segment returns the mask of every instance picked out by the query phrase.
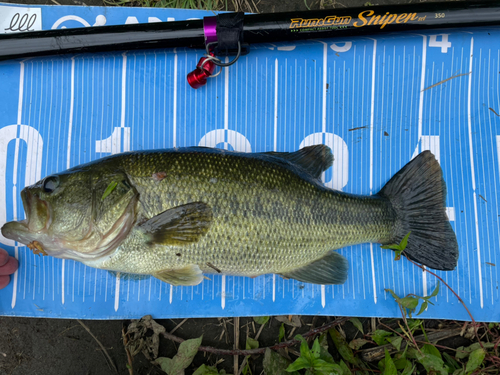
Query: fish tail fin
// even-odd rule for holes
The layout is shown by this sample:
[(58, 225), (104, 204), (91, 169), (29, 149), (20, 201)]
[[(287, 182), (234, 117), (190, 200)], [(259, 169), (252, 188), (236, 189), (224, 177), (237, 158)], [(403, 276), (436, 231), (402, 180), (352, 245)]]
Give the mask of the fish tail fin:
[(456, 267), (459, 255), (457, 239), (445, 211), (446, 186), (442, 176), (442, 169), (432, 153), (425, 150), (405, 166), (383, 187), (379, 194), (389, 200), (396, 217), (392, 238), (383, 245), (398, 243), (411, 231), (406, 247), (404, 251), (408, 258), (428, 267), (439, 270), (452, 270)]

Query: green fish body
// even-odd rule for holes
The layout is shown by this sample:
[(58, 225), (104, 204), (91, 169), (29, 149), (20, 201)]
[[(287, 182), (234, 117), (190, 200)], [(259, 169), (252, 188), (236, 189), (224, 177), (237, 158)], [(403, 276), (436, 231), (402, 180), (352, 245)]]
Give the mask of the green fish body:
[(348, 265), (346, 259), (332, 250), (364, 242), (397, 243), (411, 230), (405, 255), (432, 268), (454, 269), (458, 258), (458, 246), (444, 209), (445, 190), (440, 166), (429, 151), (422, 153), (399, 172), (378, 195), (370, 196), (357, 196), (327, 189), (320, 180), (321, 173), (331, 166), (333, 159), (329, 147), (321, 145), (305, 148), (293, 153), (272, 153), (250, 154), (203, 148), (192, 148), (124, 153), (101, 159), (49, 177), (22, 191), (27, 221), (6, 223), (1, 232), (6, 237), (42, 249), (49, 255), (77, 260), (93, 267), (126, 273), (151, 275), (175, 285), (195, 285), (201, 282), (205, 273), (251, 276), (274, 273), (306, 282), (321, 284), (338, 284), (346, 281)]

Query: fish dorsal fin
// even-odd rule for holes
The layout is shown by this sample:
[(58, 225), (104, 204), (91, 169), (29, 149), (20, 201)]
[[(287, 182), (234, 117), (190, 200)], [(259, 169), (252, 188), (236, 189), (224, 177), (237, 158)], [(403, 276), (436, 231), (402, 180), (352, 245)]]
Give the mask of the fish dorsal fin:
[(182, 268), (173, 270), (165, 270), (154, 273), (153, 272), (153, 276), (162, 281), (170, 284), (176, 286), (192, 286), (200, 284), (203, 280), (203, 275), (201, 270), (198, 265), (191, 264)]
[(294, 164), (299, 166), (315, 178), (320, 178), (322, 173), (332, 166), (334, 159), (330, 147), (322, 144), (317, 145), (308, 146), (294, 152), (267, 152), (262, 154), (270, 155), (284, 159)]
[(348, 262), (346, 258), (339, 254), (332, 251), (322, 258), (305, 266), (289, 272), (282, 273), (282, 276), (304, 282), (309, 283), (325, 285), (334, 284), (342, 284), (346, 281), (348, 273)]
[(194, 202), (169, 209), (153, 217), (140, 225), (140, 227), (149, 239), (149, 244), (174, 245), (179, 245), (196, 242), (207, 232), (212, 221), (212, 210), (210, 206), (202, 202)]

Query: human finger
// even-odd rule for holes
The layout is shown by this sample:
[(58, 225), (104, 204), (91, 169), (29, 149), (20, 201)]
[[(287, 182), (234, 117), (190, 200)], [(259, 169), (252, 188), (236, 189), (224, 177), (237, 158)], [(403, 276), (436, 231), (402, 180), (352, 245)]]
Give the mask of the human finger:
[(10, 280), (10, 276), (8, 275), (0, 275), (0, 289), (2, 289), (6, 287), (9, 284)]
[(0, 276), (3, 275), (9, 275), (14, 273), (18, 268), (18, 260), (13, 257), (9, 257), (8, 261), (7, 262), (4, 266), (0, 267)]
[(8, 261), (9, 259), (9, 255), (6, 250), (0, 248), (0, 267), (5, 265)]

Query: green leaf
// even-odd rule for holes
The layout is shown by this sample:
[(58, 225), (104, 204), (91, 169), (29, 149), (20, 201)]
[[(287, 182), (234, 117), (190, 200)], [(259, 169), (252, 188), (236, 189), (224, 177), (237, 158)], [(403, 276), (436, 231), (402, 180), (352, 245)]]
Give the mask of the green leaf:
[(446, 364), (447, 365), (454, 370), (461, 369), (461, 365), (457, 364), (459, 363), (447, 353), (445, 352), (442, 353), (444, 360)]
[(394, 261), (398, 261), (402, 258), (401, 257), (403, 250), (395, 250), (395, 254)]
[(347, 343), (344, 337), (334, 328), (333, 328), (328, 331), (338, 351), (344, 360), (352, 364), (357, 364), (357, 361), (354, 355), (352, 350)]
[(101, 201), (104, 201), (105, 198), (109, 196), (114, 189), (115, 189), (118, 184), (118, 182), (111, 182), (105, 190), (102, 196)]
[[(472, 352), (480, 348), (481, 348), (480, 342), (479, 344), (478, 342), (464, 348), (463, 346), (462, 346), (458, 348), (455, 357), (458, 359), (462, 359), (467, 357)], [(489, 349), (493, 347), (494, 347), (494, 343), (482, 342), (483, 345), (485, 349)]]
[(256, 323), (261, 325), (265, 324), (269, 321), (270, 317), (268, 316), (258, 316), (260, 317), (255, 317), (253, 318)]
[(397, 302), (399, 303), (400, 299), (395, 293), (393, 290), (389, 289), (383, 289), (387, 292), (389, 292), (396, 301)]
[(178, 350), (177, 354), (171, 359), (162, 357), (157, 359), (155, 362), (161, 366), (162, 370), (166, 372), (169, 375), (183, 375), (186, 368), (191, 364), (194, 357), (198, 351), (198, 349), (201, 344), (203, 335), (201, 337), (194, 339), (187, 340), (181, 343)]
[(419, 312), (418, 312), (417, 316), (421, 314), (426, 310), (428, 306), (428, 302), (427, 301), (423, 301), (425, 302), (422, 302)]
[(397, 371), (393, 361), (390, 355), (386, 348), (385, 350), (385, 368), (383, 372), (383, 375), (397, 375)]
[(341, 371), (340, 374), (345, 375), (351, 375), (352, 373), (348, 366), (347, 366), (343, 360), (340, 360), (340, 367)]
[(323, 333), (319, 336), (319, 343), (321, 347), (326, 349), (327, 351), (328, 349), (328, 343), (327, 332)]
[[(263, 366), (265, 375), (266, 374), (284, 375), (288, 375), (287, 369), (291, 363), (291, 362), (277, 353), (273, 351), (268, 348), (267, 347), (264, 355)], [(298, 375), (294, 370), (292, 373)]]
[(474, 371), (482, 364), (485, 357), (486, 353), (482, 348), (479, 348), (470, 353), (469, 359), (466, 366), (466, 371), (465, 369), (466, 374), (470, 374)]
[(289, 318), (291, 316), (276, 316), (275, 319), (280, 322), (285, 323), (283, 324), (287, 325), (299, 328), (303, 325), (302, 324), (300, 317), (296, 315), (292, 315), (290, 321)]
[(405, 367), (402, 372), (401, 375), (411, 375), (415, 372), (414, 371), (415, 366), (409, 361), (407, 361)]
[(284, 339), (285, 335), (285, 330), (284, 323), (282, 323), (279, 330), (279, 342), (280, 342)]
[(246, 340), (246, 350), (256, 349), (259, 348), (259, 344), (258, 340), (256, 340), (250, 337), (247, 337)]
[(401, 252), (405, 250), (409, 236), (410, 236), (411, 232), (409, 232), (402, 240), (400, 243), (401, 244), (390, 244), (381, 246), (382, 249), (388, 249), (397, 250)]
[(312, 363), (311, 363), (305, 358), (301, 356), (301, 357), (298, 358), (286, 368), (287, 373), (288, 372), (292, 372), (300, 370), (306, 368), (310, 368), (312, 367)]
[(363, 335), (364, 333), (363, 326), (359, 319), (354, 317), (350, 319), (349, 318), (349, 322), (351, 322)]
[(314, 358), (319, 358), (320, 356), (321, 346), (320, 346), (318, 338), (316, 338), (314, 342), (312, 347), (311, 352)]
[(334, 365), (334, 364), (327, 362), (319, 358), (315, 358), (313, 362), (313, 367), (315, 371), (326, 372), (332, 372), (335, 366)]
[(397, 370), (401, 370), (404, 369), (409, 361), (407, 359), (403, 358), (399, 358), (397, 359), (393, 358), (394, 364)]
[(333, 363), (335, 362), (331, 354), (329, 353), (328, 348), (328, 344), (327, 333), (322, 333), (319, 338), (320, 350), (320, 354), (319, 358), (329, 363)]
[(295, 336), (295, 340), (300, 340), (301, 342), (300, 351), (301, 357), (298, 358), (302, 358), (308, 362), (311, 368), (312, 364), (313, 356), (310, 350), (307, 341), (299, 334)]
[(402, 240), (399, 245), (400, 246), (400, 250), (402, 250), (402, 251), (406, 249), (407, 245), (408, 239), (411, 233), (411, 230)]
[(385, 245), (381, 246), (382, 249), (386, 249), (397, 250), (401, 251), (400, 246), (401, 245), (395, 244), (391, 244), (389, 245)]
[(375, 342), (380, 346), (381, 345), (385, 345), (387, 342), (386, 337), (392, 335), (392, 333), (384, 330), (377, 330), (373, 332), (372, 337)]
[(405, 297), (401, 299), (400, 299), (399, 303), (404, 307), (411, 310), (414, 310), (417, 306), (419, 302), (418, 299), (411, 296), (407, 297)]
[(160, 365), (161, 369), (168, 374), (172, 365), (172, 361), (174, 361), (170, 358), (164, 357), (158, 357), (155, 361), (156, 364)]
[(437, 357), (442, 360), (441, 354), (439, 350), (433, 345), (429, 344), (424, 344), (421, 351), (424, 353), (433, 355)]
[(422, 323), (423, 321), (420, 319), (409, 319), (408, 322), (407, 322), (410, 329), (410, 331), (412, 331), (419, 327)]
[(415, 348), (409, 347), (407, 346), (405, 350), (406, 350), (406, 358), (413, 359), (417, 359), (418, 355), (420, 354)]
[(399, 336), (395, 337), (387, 338), (387, 339), (398, 351), (399, 352), (401, 348), (402, 341), (402, 337)]
[(214, 367), (210, 366), (205, 366), (207, 365), (203, 364), (192, 374), (195, 375), (220, 375), (219, 371)]
[(428, 353), (421, 353), (423, 354), (418, 353), (417, 356), (418, 361), (422, 364), (428, 373), (433, 371), (442, 375), (448, 375), (448, 371), (444, 364), (443, 360), (439, 357)]
[(440, 286), (440, 283), (438, 282), (435, 289), (434, 290), (429, 297), (436, 297), (438, 295)]
[(367, 343), (371, 341), (363, 339), (353, 339), (349, 344), (349, 345), (352, 349), (357, 350), (363, 346)]

